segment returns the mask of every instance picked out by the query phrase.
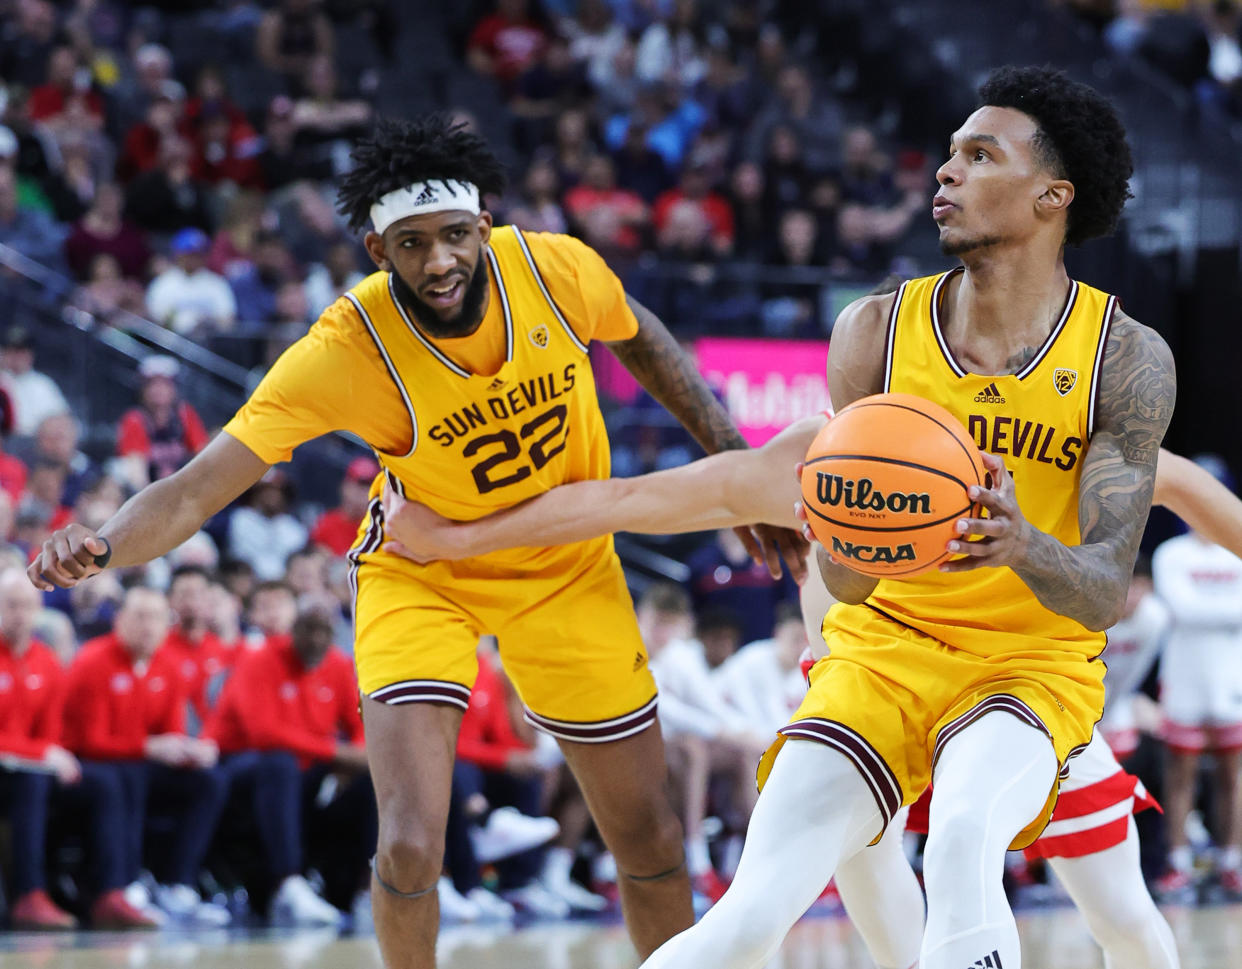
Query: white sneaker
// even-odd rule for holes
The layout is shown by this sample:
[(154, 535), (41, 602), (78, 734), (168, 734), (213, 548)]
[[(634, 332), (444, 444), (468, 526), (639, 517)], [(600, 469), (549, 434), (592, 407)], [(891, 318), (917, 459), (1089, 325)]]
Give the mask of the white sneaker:
[(294, 875), (286, 878), (281, 884), (273, 900), (271, 908), (273, 921), (298, 925), (320, 925), (339, 926), (342, 913), (318, 895), (302, 875)]
[(545, 871), (538, 881), (543, 888), (567, 902), (573, 911), (597, 913), (605, 910), (609, 904), (606, 898), (587, 889), (568, 877), (562, 877), (557, 873)]
[(513, 905), (494, 893), (481, 886), (477, 886), (466, 893), (465, 898), (472, 903), (480, 910), (482, 919), (492, 921), (511, 921), (515, 918), (516, 912)]
[(227, 925), (232, 921), (231, 914), (224, 906), (203, 900), (200, 895), (192, 886), (184, 884), (160, 885), (156, 887), (156, 900), (160, 908), (175, 920), (187, 922), (200, 926), (222, 927)]
[(437, 882), (437, 894), (439, 899), (441, 920), (445, 922), (473, 922), (479, 920), (483, 914), (479, 906), (472, 900), (467, 897), (463, 897), (455, 888), (450, 878), (443, 875)]
[(470, 829), (470, 836), (477, 860), (481, 865), (508, 858), (547, 843), (559, 834), (559, 824), (552, 818), (527, 816), (511, 807), (501, 807), (490, 813), (484, 826)]
[(537, 882), (533, 882), (520, 888), (507, 891), (504, 898), (536, 918), (561, 920), (569, 917), (571, 913), (570, 905), (566, 900), (550, 892)]
[(135, 881), (124, 887), (123, 895), (127, 903), (160, 926), (166, 925), (168, 919), (167, 914), (155, 904), (145, 884), (140, 881)]

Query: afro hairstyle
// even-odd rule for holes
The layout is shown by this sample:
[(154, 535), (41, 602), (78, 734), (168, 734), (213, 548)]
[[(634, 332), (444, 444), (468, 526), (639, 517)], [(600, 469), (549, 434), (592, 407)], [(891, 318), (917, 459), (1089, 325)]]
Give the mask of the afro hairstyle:
[(351, 153), (353, 168), (342, 178), (338, 193), (337, 209), (355, 232), (367, 225), (372, 205), (386, 194), (416, 182), (453, 180), (474, 183), (482, 195), (503, 193), (506, 182), (504, 168), (484, 139), (469, 130), (465, 122), (455, 122), (448, 114), (436, 113), (409, 120), (381, 119), (371, 134), (356, 143)]
[(995, 70), (979, 89), (980, 105), (1015, 109), (1033, 118), (1038, 128), (1032, 143), (1039, 159), (1049, 170), (1073, 183), (1076, 192), (1067, 212), (1066, 244), (1076, 246), (1094, 238), (1112, 234), (1127, 199), (1132, 198), (1128, 183), (1133, 170), (1132, 156), (1121, 121), (1111, 103), (1091, 87), (1071, 80), (1066, 74), (1051, 68), (1006, 66)]

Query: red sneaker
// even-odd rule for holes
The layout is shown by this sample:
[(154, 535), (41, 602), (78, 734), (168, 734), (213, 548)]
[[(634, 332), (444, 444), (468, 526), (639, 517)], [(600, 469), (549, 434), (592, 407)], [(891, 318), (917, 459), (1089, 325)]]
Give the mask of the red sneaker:
[(1218, 882), (1221, 888), (1230, 901), (1242, 900), (1242, 870), (1236, 869), (1225, 869), (1218, 872)]
[(78, 927), (77, 919), (57, 906), (44, 889), (37, 889), (29, 892), (17, 899), (11, 911), (11, 921), (13, 928), (24, 930), (68, 930)]
[(1153, 893), (1157, 901), (1173, 904), (1191, 904), (1196, 900), (1197, 894), (1195, 883), (1189, 874), (1175, 869), (1171, 869), (1157, 879), (1153, 887)]
[(91, 907), (91, 922), (94, 928), (151, 929), (159, 927), (157, 922), (127, 902), (122, 889), (113, 889), (100, 896)]

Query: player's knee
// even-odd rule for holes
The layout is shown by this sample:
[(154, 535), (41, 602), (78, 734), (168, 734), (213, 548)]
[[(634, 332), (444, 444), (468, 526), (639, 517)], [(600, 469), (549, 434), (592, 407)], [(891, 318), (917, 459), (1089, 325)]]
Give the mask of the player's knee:
[(981, 853), (989, 849), (981, 833), (986, 829), (986, 819), (978, 812), (964, 807), (958, 810), (951, 809), (933, 813), (924, 852), (924, 872), (930, 898), (933, 884), (945, 879), (959, 881), (966, 862), (971, 859), (978, 859)]
[(376, 851), (376, 865), (385, 881), (400, 891), (418, 891), (434, 883), (438, 877), (443, 864), (443, 838), (432, 838), (429, 831), (416, 825), (403, 825), (395, 829), (389, 828), (381, 822)]
[(638, 810), (621, 817), (611, 824), (605, 839), (623, 871), (629, 874), (642, 876), (664, 871), (681, 863), (684, 855), (683, 828), (668, 799), (662, 793)]
[(1103, 906), (1092, 904), (1080, 906), (1092, 935), (1106, 953), (1113, 952), (1120, 947), (1132, 947), (1154, 937), (1153, 927), (1162, 917), (1147, 891), (1137, 892), (1124, 892), (1106, 899)]

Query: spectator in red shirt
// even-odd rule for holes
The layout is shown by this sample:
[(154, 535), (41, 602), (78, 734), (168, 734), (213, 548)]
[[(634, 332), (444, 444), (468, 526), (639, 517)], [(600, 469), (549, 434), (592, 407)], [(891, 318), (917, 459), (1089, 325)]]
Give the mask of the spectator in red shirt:
[(699, 165), (689, 165), (684, 171), (678, 186), (663, 193), (657, 199), (653, 208), (653, 221), (658, 234), (666, 224), (673, 209), (683, 202), (691, 203), (698, 207), (710, 227), (710, 240), (712, 248), (718, 256), (727, 256), (732, 249), (734, 240), (734, 227), (733, 214), (728, 202), (723, 196), (712, 190), (709, 168)]
[(380, 471), (378, 464), (372, 457), (360, 456), (350, 462), (341, 483), (339, 506), (323, 513), (313, 527), (311, 534), (311, 541), (337, 556), (344, 556), (355, 542), (360, 524), (367, 510), (371, 483)]
[(124, 413), (118, 427), (117, 454), (127, 460), (127, 477), (131, 485), (139, 488), (154, 480), (162, 479), (179, 469), (206, 445), (209, 436), (193, 406), (179, 399), (176, 380), (180, 368), (176, 360), (169, 356), (155, 355), (144, 359), (138, 369), (143, 381), (139, 406)]
[(175, 621), (161, 647), (175, 653), (189, 705), (189, 716), (193, 721), (189, 733), (199, 733), (228, 673), (238, 656), (236, 640), (227, 648), (210, 628), (213, 610), (210, 579), (206, 569), (198, 565), (183, 565), (174, 570), (168, 590), (168, 602)]
[(533, 65), (548, 40), (548, 31), (531, 13), (529, 0), (498, 0), (496, 12), (480, 20), (471, 33), (467, 49), (467, 64), (478, 73), (495, 78), (507, 88), (527, 69)]
[(79, 64), (77, 56), (71, 46), (65, 45), (53, 49), (49, 57), (45, 83), (31, 90), (28, 105), (29, 117), (34, 121), (54, 124), (71, 112), (76, 124), (87, 124), (95, 130), (102, 128), (104, 117), (104, 103), (99, 94), (92, 89), (89, 69)]
[(218, 750), (213, 742), (188, 736), (185, 729), (186, 694), (175, 650), (160, 648), (169, 633), (169, 605), (161, 592), (139, 586), (128, 591), (117, 615), (113, 632), (85, 643), (69, 668), (64, 721), (65, 745), (102, 774), (109, 775), (124, 799), (123, 823), (109, 837), (124, 846), (123, 883), (134, 885), (143, 863), (142, 853), (148, 807), (175, 816), (175, 833), (163, 864), (152, 865), (159, 883), (155, 900), (166, 915), (202, 924), (226, 924), (231, 918), (224, 907), (202, 901), (194, 887), (225, 799), (227, 777), (214, 770)]
[(633, 254), (641, 247), (643, 230), (649, 222), (649, 208), (635, 192), (617, 187), (614, 162), (607, 155), (595, 155), (587, 162), (581, 183), (568, 191), (565, 197), (565, 209), (571, 223), (586, 242), (606, 256)]
[(46, 892), (45, 849), (49, 804), (54, 782), (69, 786), (81, 780), (81, 768), (75, 756), (60, 745), (64, 679), (59, 663), (51, 649), (33, 637), (32, 631), (42, 598), (18, 568), (0, 572), (0, 765), (0, 803), (12, 826), (12, 886), (15, 899), (10, 917), (15, 929), (66, 929), (75, 927), (78, 921), (55, 905)]
[[(304, 924), (337, 924), (340, 908), (347, 908), (362, 884), (376, 842), (377, 824), (373, 791), (367, 765), (352, 661), (333, 645), (333, 604), (315, 600), (299, 609), (290, 637), (274, 637), (264, 647), (243, 657), (227, 681), (209, 729), (223, 754), (234, 797), (253, 804), (270, 876), (277, 888), (271, 905), (272, 916)], [(304, 877), (303, 830), (309, 854), (315, 856), (325, 880), (325, 896), (336, 908), (317, 896)], [(338, 778), (331, 788), (324, 786), (330, 775)]]

